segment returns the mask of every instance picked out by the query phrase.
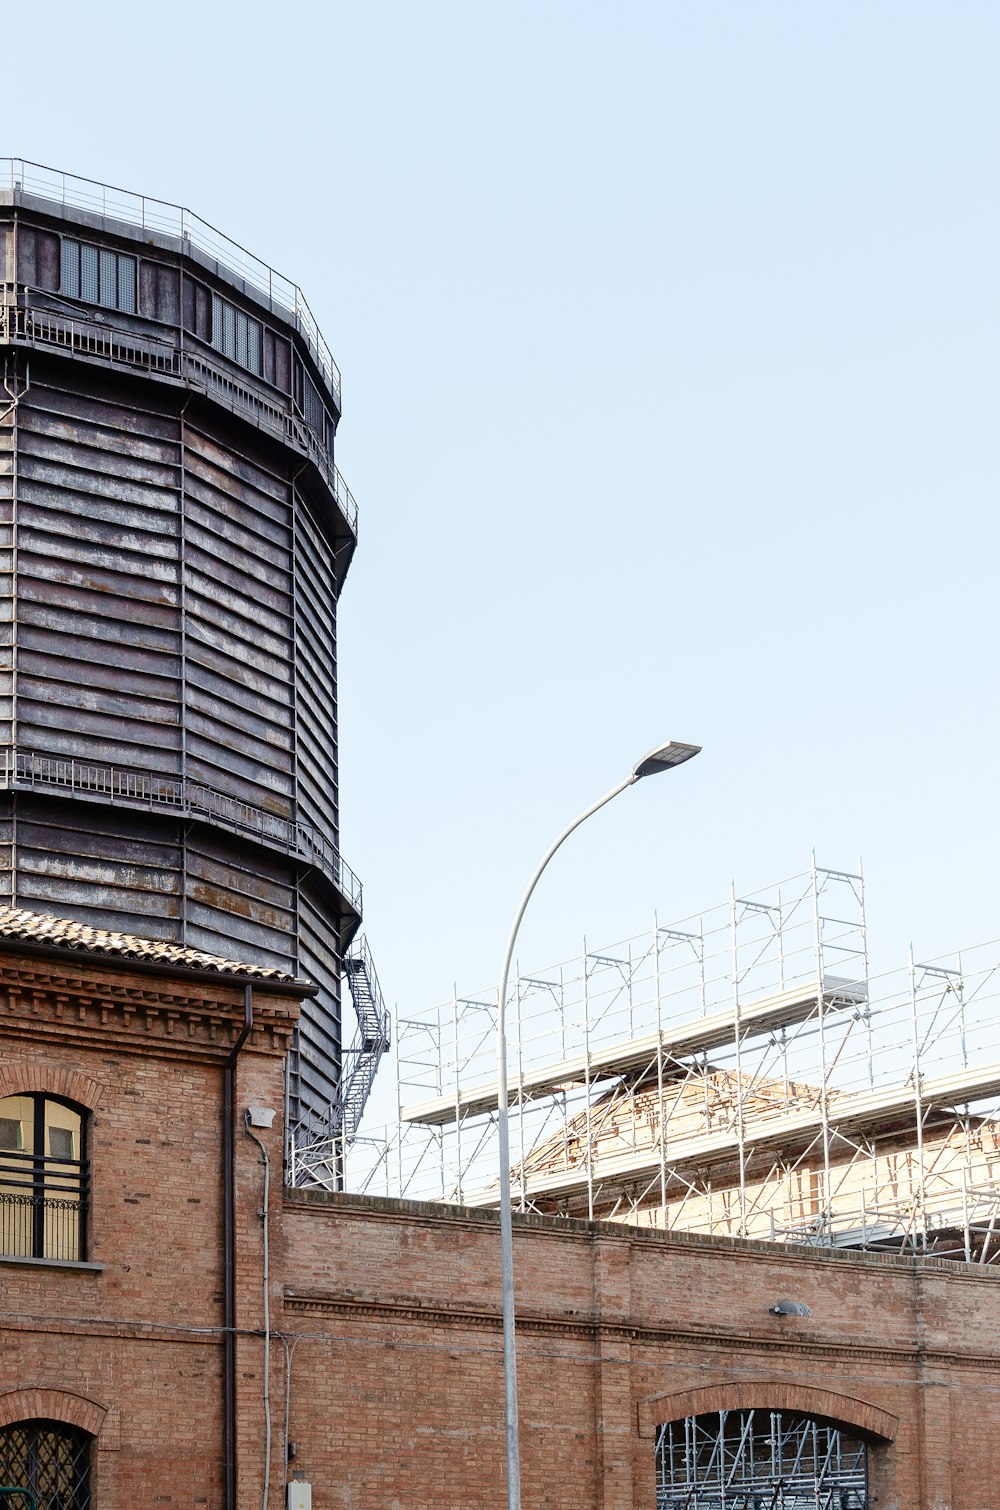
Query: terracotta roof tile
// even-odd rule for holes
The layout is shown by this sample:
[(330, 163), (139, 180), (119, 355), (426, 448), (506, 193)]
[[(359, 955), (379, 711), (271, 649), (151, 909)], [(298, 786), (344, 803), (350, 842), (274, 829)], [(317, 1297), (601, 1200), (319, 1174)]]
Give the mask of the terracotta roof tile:
[(0, 940), (51, 946), (128, 960), (214, 972), (223, 975), (293, 984), (294, 977), (279, 969), (253, 965), (225, 958), (190, 947), (92, 927), (82, 923), (53, 915), (0, 906)]

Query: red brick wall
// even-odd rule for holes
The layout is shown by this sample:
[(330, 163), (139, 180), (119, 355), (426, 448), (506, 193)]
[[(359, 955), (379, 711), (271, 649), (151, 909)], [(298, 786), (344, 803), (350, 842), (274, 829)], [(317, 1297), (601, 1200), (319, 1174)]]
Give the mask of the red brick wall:
[[(752, 1403), (831, 1414), (873, 1434), (872, 1461), (877, 1510), (996, 1510), (992, 1471), (1000, 1453), (1000, 1272), (957, 1264), (818, 1252), (531, 1217), (515, 1220), (524, 1506), (653, 1510), (653, 1432), (662, 1419)], [(81, 974), (7, 956), (0, 960), (0, 1086), (70, 1093), (93, 1108), (93, 1269), (0, 1262), (0, 1424), (26, 1414), (52, 1414), (96, 1432), (95, 1510), (141, 1505), (220, 1506), (222, 1487), (221, 1067), (242, 1020), (242, 992), (92, 968)], [(498, 1226), (491, 1213), (281, 1189), (283, 1057), (295, 1004), (261, 995), (256, 1028), (239, 1062), (237, 1111), (256, 1101), (279, 1110), (273, 1129), (260, 1135), (272, 1159), (270, 1246), (272, 1460), (270, 1510), (283, 1504), (286, 1349), (291, 1351), (290, 1431), (317, 1510), (460, 1510), (504, 1505)], [(238, 1312), (239, 1506), (260, 1506), (264, 1462), (262, 1165), (240, 1122), (236, 1143)], [(808, 1302), (811, 1318), (773, 1318), (767, 1310), (781, 1296)]]
[[(90, 1106), (89, 1146), (92, 1182), (89, 1268), (0, 1262), (0, 1421), (14, 1419), (25, 1407), (17, 1392), (43, 1389), (54, 1403), (51, 1414), (96, 1432), (95, 1510), (153, 1503), (215, 1506), (221, 1503), (222, 1319), (221, 1111), (223, 1062), (243, 1021), (243, 988), (188, 986), (137, 973), (12, 961), (7, 955), (0, 965), (0, 1094), (39, 1089), (70, 1097)], [(282, 1108), (283, 1056), (295, 1004), (261, 994), (255, 1008), (258, 1026), (239, 1061), (237, 1107), (257, 1101)], [(255, 1149), (240, 1132), (237, 1175), (243, 1213), (238, 1238), (248, 1273), (256, 1264), (257, 1218)], [(91, 1409), (89, 1419), (78, 1418), (82, 1400)]]
[[(515, 1221), (524, 1502), (528, 1506), (654, 1506), (653, 1434), (657, 1423), (696, 1411), (757, 1404), (834, 1415), (884, 1439), (872, 1448), (873, 1489), (880, 1507), (985, 1510), (982, 1487), (1000, 1450), (1000, 1275), (972, 1266), (694, 1238), (530, 1217)], [(315, 1505), (501, 1505), (502, 1421), (497, 1225), (487, 1213), (288, 1191), (285, 1224), (291, 1247), (284, 1311), (287, 1330), (323, 1333), (323, 1340), (302, 1345), (310, 1364), (292, 1376), (292, 1433), (304, 1446), (298, 1462), (317, 1486)], [(782, 1297), (806, 1301), (814, 1312), (809, 1319), (771, 1317), (767, 1309)], [(338, 1423), (325, 1440), (321, 1422)], [(319, 1486), (347, 1485), (340, 1496)]]

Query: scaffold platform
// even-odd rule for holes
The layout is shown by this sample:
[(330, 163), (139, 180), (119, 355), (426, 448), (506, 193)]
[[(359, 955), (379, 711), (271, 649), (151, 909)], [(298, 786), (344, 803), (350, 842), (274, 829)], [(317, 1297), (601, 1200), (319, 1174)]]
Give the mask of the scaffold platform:
[[(525, 1097), (552, 1094), (570, 1086), (595, 1086), (613, 1078), (643, 1072), (661, 1057), (666, 1061), (679, 1061), (708, 1052), (732, 1041), (736, 1034), (748, 1038), (799, 1022), (819, 1008), (821, 993), (817, 983), (804, 987), (795, 987), (685, 1025), (593, 1051), (588, 1050), (553, 1064), (513, 1073), (508, 1090), (508, 1106)], [(482, 1085), (458, 1089), (456, 1094), (401, 1108), (401, 1121), (433, 1126), (499, 1109), (497, 1079)], [(867, 989), (863, 982), (827, 981), (822, 993), (822, 1003), (828, 1009), (858, 1005), (866, 1000)]]
[[(596, 949), (584, 940), (579, 955), (542, 968), (516, 967), (507, 1002), (510, 1175), (513, 1203), (524, 1211), (807, 1244), (927, 1252), (985, 1263), (1000, 1262), (1000, 941), (929, 961), (910, 951), (902, 966), (871, 968), (863, 871), (820, 867), (814, 861), (804, 873), (692, 914)], [(386, 1130), (363, 1126), (350, 1148), (329, 1152), (352, 1190), (485, 1207), (497, 1205), (500, 1187), (495, 991), (465, 994), (455, 990), (449, 1000), (396, 1023), (397, 1121)]]

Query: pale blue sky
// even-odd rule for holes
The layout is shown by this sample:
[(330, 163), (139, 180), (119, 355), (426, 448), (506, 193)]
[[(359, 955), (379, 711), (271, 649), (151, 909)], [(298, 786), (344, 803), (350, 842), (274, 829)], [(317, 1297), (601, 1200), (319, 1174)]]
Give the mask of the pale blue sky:
[(1000, 342), (997, 81), (1000, 11), (994, 3), (625, 3), (172, 5), (167, 11), (56, 2), (41, 22), (22, 22), (3, 93), (9, 152), (186, 204), (302, 284), (345, 375), (338, 461), (361, 504), (361, 543), (343, 600), (341, 633), (343, 850), (366, 884), (369, 935), (388, 995), (405, 1012), (495, 979), (509, 919), (530, 869), (557, 830), (664, 736), (704, 743), (698, 762), (628, 793), (577, 836), (549, 875), (526, 922), (522, 959), (537, 964), (640, 930), (657, 907), (662, 919), (805, 868), (812, 845), (829, 866), (865, 861), (876, 960), (897, 965), (910, 938), (925, 956), (998, 934), (996, 869), (998, 373)]

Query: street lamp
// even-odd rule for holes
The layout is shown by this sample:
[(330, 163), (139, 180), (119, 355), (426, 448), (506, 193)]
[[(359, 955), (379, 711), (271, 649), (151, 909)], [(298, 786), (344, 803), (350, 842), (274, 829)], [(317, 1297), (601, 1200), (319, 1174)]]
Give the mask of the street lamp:
[(701, 746), (669, 742), (654, 749), (636, 763), (628, 777), (576, 818), (559, 836), (546, 853), (534, 873), (517, 910), (507, 945), (502, 968), (498, 1002), (497, 1039), (500, 1187), (500, 1203), (507, 1480), (507, 1510), (521, 1510), (518, 1405), (517, 1399), (509, 1133), (509, 1121), (505, 1019), (508, 978), (519, 927), (531, 896), (547, 865), (566, 839), (584, 822), (638, 780), (682, 764), (700, 752)]

